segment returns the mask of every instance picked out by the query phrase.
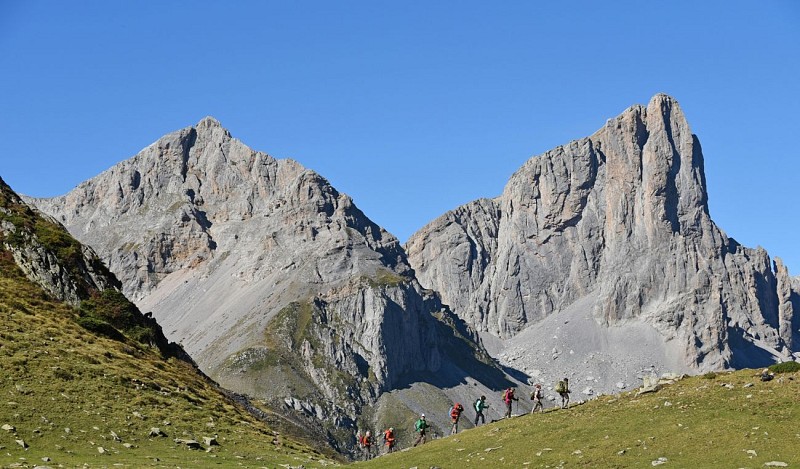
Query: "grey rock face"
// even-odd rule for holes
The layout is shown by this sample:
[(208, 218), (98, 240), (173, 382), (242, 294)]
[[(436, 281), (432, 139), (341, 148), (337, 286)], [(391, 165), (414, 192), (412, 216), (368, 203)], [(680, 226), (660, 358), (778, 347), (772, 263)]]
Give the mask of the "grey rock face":
[(780, 259), (776, 257), (775, 262), (776, 287), (778, 298), (779, 334), (787, 349), (792, 350), (797, 350), (797, 342), (794, 341), (800, 326), (800, 293), (800, 288), (793, 284), (793, 279), (789, 277), (788, 270)]
[[(437, 372), (454, 349), (443, 346), (442, 332), (456, 331), (442, 319), (458, 322), (441, 304), (437, 296), (418, 285), (398, 240), (364, 216), (348, 196), (338, 193), (324, 178), (291, 160), (278, 160), (244, 146), (210, 117), (194, 126), (165, 136), (136, 155), (88, 181), (62, 197), (31, 200), (66, 226), (76, 238), (95, 248), (123, 284), (126, 295), (136, 299), (141, 311), (151, 311), (171, 340), (179, 341), (204, 371), (230, 390), (277, 401), (308, 402), (316, 415), (345, 427), (383, 392), (407, 381), (409, 375)], [(478, 351), (465, 329), (461, 344)]]
[(608, 328), (642, 322), (655, 328), (672, 348), (678, 350), (684, 367), (701, 370), (754, 365), (780, 357), (789, 358), (797, 342), (797, 289), (779, 260), (774, 269), (765, 250), (745, 248), (726, 236), (709, 217), (701, 148), (675, 99), (657, 94), (647, 106), (633, 106), (590, 137), (577, 140), (527, 161), (510, 179), (500, 197), (472, 202), (440, 217), (412, 236), (406, 244), (409, 260), (422, 284), (441, 293), (443, 302), (473, 327), (505, 342), (547, 318), (591, 297), (591, 315), (598, 324)]

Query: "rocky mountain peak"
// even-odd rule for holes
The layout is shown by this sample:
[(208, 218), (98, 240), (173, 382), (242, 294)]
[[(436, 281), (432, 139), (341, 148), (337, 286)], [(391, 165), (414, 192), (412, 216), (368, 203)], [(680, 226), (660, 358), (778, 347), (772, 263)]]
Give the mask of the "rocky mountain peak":
[[(765, 250), (744, 248), (719, 230), (709, 216), (702, 149), (676, 100), (662, 93), (653, 97), (647, 106), (633, 105), (589, 137), (576, 140), (528, 160), (510, 179), (500, 198), (474, 201), (438, 218), (410, 238), (406, 245), (409, 259), (422, 284), (437, 291), (461, 318), (507, 349), (512, 356), (550, 355), (550, 350), (583, 348), (563, 336), (565, 328), (578, 337), (596, 327), (597, 355), (608, 353), (620, 364), (629, 363), (632, 368), (645, 365), (599, 345), (615, 330), (656, 330), (660, 351), (649, 360), (676, 371), (759, 365), (792, 356), (798, 335), (796, 307), (798, 296), (789, 292), (791, 281), (781, 265), (773, 266)], [(583, 324), (580, 331), (557, 321), (560, 316), (570, 324)], [(542, 342), (542, 350), (530, 348), (532, 342)]]
[(197, 123), (193, 128), (198, 135), (202, 138), (215, 141), (220, 141), (232, 138), (231, 133), (215, 118), (211, 116), (206, 116)]
[(223, 127), (219, 120), (212, 116), (206, 116), (202, 119), (201, 119), (195, 127), (199, 130), (203, 129), (212, 128), (223, 128)]
[(339, 193), (325, 178), (291, 160), (280, 160), (248, 148), (211, 119), (205, 119), (197, 125), (168, 134), (140, 152), (61, 197), (32, 201), (63, 223), (80, 240), (96, 248), (142, 311), (151, 311), (170, 339), (181, 343), (204, 371), (228, 388), (292, 407), (313, 417), (312, 425), (339, 428), (338, 436), (329, 436), (334, 445), (342, 444), (355, 432), (346, 429), (387, 391), (415, 382), (417, 376), (441, 376), (445, 387), (464, 386), (465, 367), (479, 370), (486, 382), (505, 383), (505, 376), (483, 353), (472, 332), (442, 304), (437, 295), (420, 287), (398, 240), (366, 217), (347, 195)]

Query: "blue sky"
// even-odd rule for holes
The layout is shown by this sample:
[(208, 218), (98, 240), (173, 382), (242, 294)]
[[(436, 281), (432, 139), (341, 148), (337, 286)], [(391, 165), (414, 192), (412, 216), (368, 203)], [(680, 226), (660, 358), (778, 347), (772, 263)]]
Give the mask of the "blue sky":
[(760, 245), (785, 261), (793, 275), (800, 275), (800, 247), (797, 243), (800, 115), (800, 1), (633, 1), (487, 2), (289, 1), (217, 2), (155, 1), (145, 2), (1, 0), (0, 11), (0, 174), (16, 191), (33, 196), (56, 196), (134, 154), (161, 136), (212, 115), (245, 144), (279, 158), (292, 158), (325, 176), (340, 191), (349, 194), (369, 217), (403, 240), (432, 219), (472, 199), (499, 195), (509, 176), (531, 156), (589, 134), (632, 104), (645, 103), (658, 91), (676, 97), (703, 145), (712, 219), (729, 235), (750, 248)]

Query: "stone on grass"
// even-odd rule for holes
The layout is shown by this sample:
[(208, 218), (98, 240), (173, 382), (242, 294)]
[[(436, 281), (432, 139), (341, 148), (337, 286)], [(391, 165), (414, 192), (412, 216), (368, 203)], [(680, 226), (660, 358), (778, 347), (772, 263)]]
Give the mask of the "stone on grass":
[(188, 448), (193, 449), (202, 449), (202, 448), (199, 442), (195, 440), (187, 439), (175, 439), (174, 442), (180, 444), (186, 445)]
[(660, 387), (657, 376), (653, 375), (643, 376), (643, 386), (639, 390), (637, 394), (638, 395), (646, 393), (654, 392), (659, 391)]

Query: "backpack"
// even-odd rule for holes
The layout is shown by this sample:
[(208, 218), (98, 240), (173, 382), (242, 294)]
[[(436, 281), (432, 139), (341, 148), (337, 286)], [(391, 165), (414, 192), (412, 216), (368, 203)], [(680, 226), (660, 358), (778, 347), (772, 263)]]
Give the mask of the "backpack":
[(477, 413), (478, 412), (482, 411), (481, 401), (479, 397), (475, 402), (474, 407)]
[(555, 389), (556, 392), (561, 393), (566, 392), (566, 384), (563, 380), (557, 382)]
[(463, 410), (463, 406), (459, 403), (457, 401), (450, 409), (450, 410), (449, 414), (451, 418), (458, 418)]
[(418, 432), (421, 430), (423, 423), (422, 419), (418, 419), (415, 424), (415, 431)]

